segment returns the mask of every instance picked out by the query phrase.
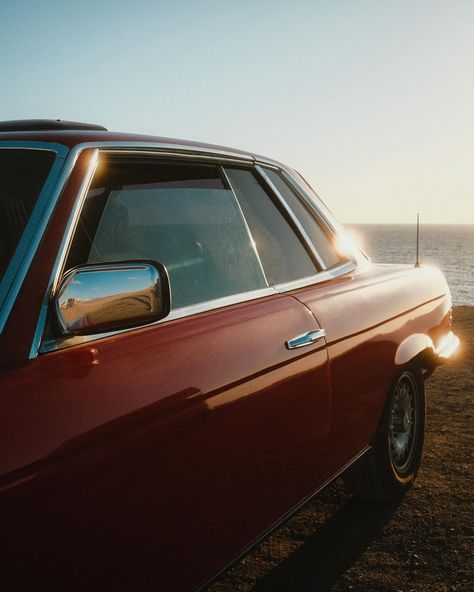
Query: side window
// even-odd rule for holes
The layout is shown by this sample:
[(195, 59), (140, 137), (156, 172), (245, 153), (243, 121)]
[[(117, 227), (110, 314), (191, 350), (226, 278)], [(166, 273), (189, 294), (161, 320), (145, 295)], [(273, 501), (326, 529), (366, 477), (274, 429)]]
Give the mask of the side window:
[(280, 195), (294, 212), (327, 268), (333, 267), (343, 261), (333, 246), (333, 242), (332, 237), (329, 231), (322, 227), (314, 216), (305, 206), (281, 174), (273, 169), (265, 168), (265, 173)]
[(320, 270), (307, 251), (305, 246), (294, 231), (271, 196), (260, 182), (252, 170), (226, 167), (225, 172), (238, 199), (246, 219), (270, 285), (287, 282), (316, 274)]
[(218, 166), (158, 161), (152, 158), (115, 156), (103, 157), (86, 198), (67, 262), (68, 269), (80, 264), (122, 260), (151, 259), (163, 263), (169, 272), (172, 295), (172, 307), (176, 308), (235, 294), (267, 287), (264, 275), (235, 196), (222, 178)]
[(0, 151), (0, 283), (19, 242), (55, 159), (55, 153), (50, 151), (29, 149), (2, 149)]

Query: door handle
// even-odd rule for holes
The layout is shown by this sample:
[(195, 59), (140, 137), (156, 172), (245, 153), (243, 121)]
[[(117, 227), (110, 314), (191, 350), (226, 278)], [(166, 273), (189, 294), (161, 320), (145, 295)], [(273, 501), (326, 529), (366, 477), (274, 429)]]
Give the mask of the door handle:
[(295, 337), (285, 342), (287, 349), (294, 349), (310, 345), (315, 343), (322, 338), (325, 337), (326, 333), (324, 329), (319, 329), (321, 330), (311, 331), (306, 333)]

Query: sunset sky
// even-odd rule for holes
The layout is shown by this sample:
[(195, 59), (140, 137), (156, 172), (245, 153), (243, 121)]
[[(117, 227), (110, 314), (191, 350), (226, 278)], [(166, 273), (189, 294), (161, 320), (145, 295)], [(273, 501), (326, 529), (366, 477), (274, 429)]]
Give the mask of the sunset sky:
[(0, 119), (61, 118), (101, 123), (110, 129), (200, 140), (246, 149), (284, 161), (303, 173), (342, 222), (413, 222), (419, 210), (425, 223), (474, 223), (474, 2), (470, 0), (429, 0), (382, 2), (376, 0), (200, 1), (44, 0), (40, 2), (18, 0), (2, 4), (0, 23)]

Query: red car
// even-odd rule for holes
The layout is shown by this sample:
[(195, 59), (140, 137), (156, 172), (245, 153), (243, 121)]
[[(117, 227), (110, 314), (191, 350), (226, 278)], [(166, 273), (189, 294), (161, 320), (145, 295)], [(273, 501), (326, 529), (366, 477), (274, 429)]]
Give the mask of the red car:
[(460, 343), (451, 330), (451, 298), (443, 274), (435, 267), (373, 264), (354, 244), (299, 173), (271, 159), (212, 145), (109, 132), (99, 126), (71, 122), (35, 120), (0, 123), (0, 506), (2, 582), (14, 582), (16, 591), (46, 582), (50, 588), (190, 591), (207, 583), (344, 470), (355, 493), (384, 501), (400, 498), (414, 482), (420, 462), (424, 425), (424, 381), (438, 363), (450, 357)]

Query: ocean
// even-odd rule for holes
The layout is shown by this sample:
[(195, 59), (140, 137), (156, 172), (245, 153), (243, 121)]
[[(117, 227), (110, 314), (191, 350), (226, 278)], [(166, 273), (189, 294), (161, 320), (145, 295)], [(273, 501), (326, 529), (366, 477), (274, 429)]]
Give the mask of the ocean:
[[(474, 225), (420, 225), (420, 263), (436, 265), (444, 272), (451, 290), (454, 305), (469, 305), (474, 306)], [(414, 263), (416, 258), (416, 225), (408, 225), (346, 224), (346, 228), (354, 235), (358, 243), (374, 262), (389, 263)]]

